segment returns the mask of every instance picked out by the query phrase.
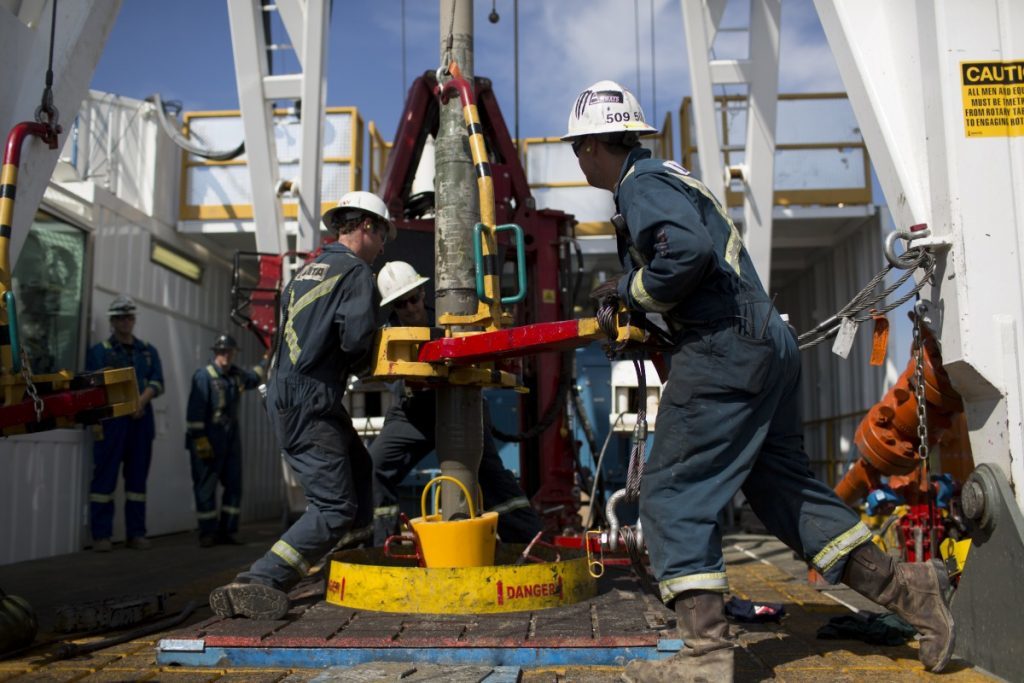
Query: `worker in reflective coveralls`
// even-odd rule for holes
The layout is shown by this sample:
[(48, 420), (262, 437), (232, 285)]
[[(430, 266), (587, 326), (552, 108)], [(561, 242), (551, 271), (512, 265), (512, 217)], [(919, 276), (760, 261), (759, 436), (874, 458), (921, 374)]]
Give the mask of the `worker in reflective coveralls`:
[(151, 400), (164, 392), (164, 383), (160, 358), (155, 347), (134, 337), (136, 305), (132, 298), (122, 294), (113, 299), (107, 311), (113, 332), (109, 338), (89, 348), (86, 359), (86, 371), (96, 371), (105, 368), (134, 368), (139, 392), (139, 404), (135, 414), (104, 420), (94, 431), (94, 466), (90, 492), (90, 522), (94, 551), (110, 552), (114, 510), (114, 496), (119, 472), (123, 466), (125, 505), (126, 547), (144, 551), (152, 546), (146, 536), (146, 484), (152, 456), (152, 444), (155, 434), (155, 423)]
[[(382, 545), (388, 536), (398, 533), (398, 486), (413, 468), (436, 447), (436, 397), (432, 389), (411, 387), (400, 381), (393, 384), (398, 400), (388, 411), (380, 434), (373, 440), (370, 449), (374, 470), (373, 496), (374, 512), (374, 545)], [(488, 413), (485, 405), (484, 446), (478, 477), (486, 509), (498, 513), (498, 533), (505, 542), (528, 543), (542, 528), (540, 520), (514, 475), (504, 467), (491, 434)], [(392, 324), (410, 327), (427, 327), (433, 324), (432, 311), (427, 308), (424, 286), (428, 279), (422, 276), (407, 262), (393, 261), (384, 265), (377, 278), (382, 309), (393, 308)]]
[[(211, 362), (194, 373), (186, 411), (186, 446), (190, 453), (191, 470), (199, 531), (199, 545), (204, 548), (220, 544), (236, 545), (242, 492), (242, 463), (241, 442), (238, 418), (238, 407), (243, 392), (257, 387), (263, 382), (264, 366), (259, 364), (251, 370), (236, 367), (233, 362), (239, 348), (234, 338), (222, 333), (210, 348), (214, 354)], [(218, 481), (223, 488), (218, 514), (216, 497)]]
[(842, 582), (899, 614), (922, 633), (920, 660), (935, 672), (947, 664), (953, 646), (953, 623), (941, 589), (944, 576), (932, 563), (897, 564), (871, 542), (871, 533), (825, 484), (813, 478), (803, 446), (799, 399), (801, 359), (794, 335), (773, 308), (732, 221), (706, 187), (675, 162), (655, 159), (639, 143), (639, 135), (654, 133), (633, 95), (612, 81), (600, 81), (581, 93), (570, 113), (567, 135), (589, 184), (612, 192), (618, 213), (618, 251), (625, 275), (601, 284), (591, 295), (605, 304), (623, 303), (636, 314), (662, 314), (679, 344), (661, 400), (654, 443), (640, 489), (640, 515), (652, 568), (664, 602), (673, 606), (685, 649), (666, 661), (631, 663), (624, 675), (634, 681), (727, 680), (732, 674), (732, 645), (724, 612), (723, 592), (728, 591), (718, 515), (740, 489), (766, 527), (832, 582)]
[(353, 530), (363, 530), (369, 538), (372, 518), (372, 467), (370, 458), (342, 403), (347, 378), (369, 367), (369, 359), (377, 324), (379, 297), (369, 264), (383, 252), (384, 243), (397, 234), (383, 201), (369, 192), (351, 192), (343, 196), (336, 207), (325, 213), (322, 221), (337, 241), (324, 245), (321, 254), (301, 268), (283, 292), (277, 348), (268, 374), (267, 409), (285, 460), (296, 473), (309, 503), (304, 513), (261, 558), (229, 584), (211, 591), (210, 606), (217, 615), (277, 620), (289, 610), (287, 591), (307, 575), (309, 568)]

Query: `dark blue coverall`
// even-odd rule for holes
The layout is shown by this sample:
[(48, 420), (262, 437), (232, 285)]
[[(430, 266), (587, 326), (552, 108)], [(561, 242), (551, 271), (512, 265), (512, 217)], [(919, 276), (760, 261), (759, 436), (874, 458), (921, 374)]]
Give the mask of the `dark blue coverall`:
[[(242, 488), (241, 440), (237, 415), (239, 402), (243, 392), (257, 387), (263, 381), (260, 373), (232, 365), (225, 371), (212, 361), (194, 373), (186, 411), (187, 430), (186, 445), (190, 452), (191, 470), (200, 536), (233, 535), (238, 531)], [(219, 523), (216, 496), (218, 480), (223, 487)]]
[(813, 477), (803, 445), (799, 398), (801, 364), (796, 338), (775, 310), (767, 296), (734, 224), (706, 188), (677, 163), (650, 158), (650, 152), (638, 147), (627, 158), (614, 194), (617, 210), (625, 217), (632, 242), (648, 264), (632, 263), (624, 235), (618, 235), (618, 250), (626, 275), (619, 281), (618, 294), (633, 310), (662, 314), (680, 342), (661, 400), (654, 443), (641, 485), (640, 515), (653, 570), (664, 602), (687, 590), (728, 591), (717, 515), (740, 489), (768, 530), (816, 567), (831, 583), (840, 581), (848, 554), (872, 537), (870, 532), (827, 486)]
[[(146, 535), (145, 513), (146, 509), (146, 483), (152, 456), (152, 443), (156, 433), (152, 402), (145, 406), (143, 417), (136, 419), (130, 415), (104, 420), (95, 431), (93, 476), (90, 488), (90, 525), (93, 539), (108, 539), (113, 535), (114, 495), (119, 471), (123, 463), (125, 484), (125, 522), (127, 539), (140, 538)], [(164, 392), (162, 368), (158, 352), (152, 345), (135, 338), (131, 345), (124, 345), (112, 337), (92, 346), (87, 352), (86, 371), (96, 371), (105, 368), (134, 368), (140, 394), (147, 387), (152, 387), (157, 397)]]
[(347, 536), (369, 538), (372, 532), (372, 467), (370, 458), (342, 403), (348, 377), (365, 369), (378, 327), (376, 317), (380, 300), (370, 267), (340, 242), (324, 245), (321, 255), (300, 270), (282, 295), (281, 340), (268, 383), (267, 408), (282, 453), (300, 480), (309, 504), (304, 513), (268, 552), (237, 578), (288, 590), (308, 573), (308, 568)]
[[(381, 432), (371, 443), (370, 452), (374, 468), (373, 496), (374, 512), (374, 545), (381, 546), (388, 536), (398, 532), (398, 486), (413, 468), (435, 448), (436, 398), (433, 389), (407, 389), (403, 381), (395, 384), (400, 400), (388, 410)], [(490, 432), (490, 421), (485, 403), (484, 448), (478, 474), (486, 510), (499, 513), (498, 533), (505, 542), (528, 543), (542, 528), (541, 521), (513, 474), (504, 467)]]

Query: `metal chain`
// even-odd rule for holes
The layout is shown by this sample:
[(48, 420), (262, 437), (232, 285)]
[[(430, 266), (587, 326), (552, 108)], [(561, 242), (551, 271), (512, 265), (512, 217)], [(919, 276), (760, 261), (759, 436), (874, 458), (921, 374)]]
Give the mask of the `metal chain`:
[(31, 377), (31, 373), (28, 354), (23, 347), (21, 350), (21, 375), (25, 383), (26, 388), (26, 392), (33, 401), (37, 422), (41, 422), (45, 406), (44, 402), (40, 397)]
[(922, 304), (919, 299), (915, 307), (915, 318), (913, 328), (913, 341), (915, 352), (915, 369), (914, 378), (915, 386), (914, 390), (917, 403), (917, 414), (918, 422), (917, 433), (920, 444), (918, 454), (923, 463), (927, 461), (929, 453), (924, 370), (924, 342), (921, 330), (922, 324)]

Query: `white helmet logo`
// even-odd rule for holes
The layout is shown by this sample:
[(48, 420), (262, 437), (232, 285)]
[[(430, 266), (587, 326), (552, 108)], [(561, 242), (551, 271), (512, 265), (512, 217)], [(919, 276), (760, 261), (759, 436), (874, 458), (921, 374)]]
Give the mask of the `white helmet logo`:
[(623, 93), (615, 91), (598, 91), (586, 90), (578, 97), (575, 108), (575, 114), (577, 118), (581, 117), (585, 109), (592, 104), (605, 103), (616, 103), (621, 104), (624, 102)]

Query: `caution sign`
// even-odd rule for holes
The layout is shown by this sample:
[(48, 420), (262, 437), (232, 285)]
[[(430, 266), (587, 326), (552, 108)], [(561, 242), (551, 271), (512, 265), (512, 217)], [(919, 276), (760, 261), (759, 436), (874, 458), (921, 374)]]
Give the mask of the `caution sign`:
[(967, 137), (1004, 137), (1024, 135), (1024, 61), (1006, 62), (960, 62), (961, 72), (965, 133)]

